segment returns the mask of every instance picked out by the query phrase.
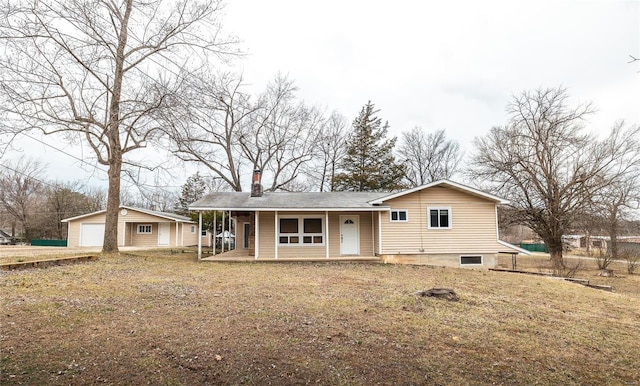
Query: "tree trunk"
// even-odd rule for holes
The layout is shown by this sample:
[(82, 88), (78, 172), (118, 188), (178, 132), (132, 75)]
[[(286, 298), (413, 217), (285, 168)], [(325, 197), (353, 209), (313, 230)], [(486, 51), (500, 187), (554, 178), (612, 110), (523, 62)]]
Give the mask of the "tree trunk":
[(550, 259), (552, 263), (553, 270), (555, 275), (559, 275), (560, 274), (564, 271), (565, 267), (563, 259), (562, 250), (562, 248), (559, 249), (550, 247), (549, 254), (550, 252)]
[(614, 214), (610, 220), (609, 234), (610, 238), (610, 244), (608, 247), (608, 251), (611, 257), (611, 260), (615, 260), (618, 259), (619, 252), (618, 249), (618, 222)]
[(118, 152), (119, 157), (116, 161), (116, 156), (114, 155), (110, 163), (108, 171), (108, 192), (104, 239), (102, 251), (106, 253), (118, 253), (118, 221), (120, 201), (120, 182), (122, 163), (121, 156)]
[(119, 34), (119, 41), (115, 58), (115, 63), (114, 80), (112, 92), (112, 97), (110, 102), (107, 135), (109, 143), (109, 149), (108, 160), (109, 164), (108, 175), (108, 191), (104, 241), (102, 251), (106, 253), (118, 253), (118, 222), (120, 199), (120, 183), (122, 164), (122, 149), (120, 141), (120, 101), (124, 75), (124, 62), (125, 58), (124, 51), (127, 43), (128, 33), (128, 23), (132, 8), (132, 0), (127, 0), (126, 5), (126, 9), (120, 29)]

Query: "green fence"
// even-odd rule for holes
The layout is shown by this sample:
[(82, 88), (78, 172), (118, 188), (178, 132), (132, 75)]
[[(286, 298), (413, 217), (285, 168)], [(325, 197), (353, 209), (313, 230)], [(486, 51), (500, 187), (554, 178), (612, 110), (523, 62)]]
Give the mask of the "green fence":
[(34, 246), (42, 246), (61, 247), (66, 247), (67, 245), (67, 240), (61, 240), (39, 239), (33, 239), (35, 240), (31, 240), (31, 245)]
[(628, 251), (636, 253), (640, 253), (640, 243), (628, 242), (618, 242), (618, 246), (621, 251)]
[(548, 253), (548, 250), (545, 244), (532, 244), (522, 243), (521, 242), (520, 247), (526, 250), (533, 252), (541, 252)]

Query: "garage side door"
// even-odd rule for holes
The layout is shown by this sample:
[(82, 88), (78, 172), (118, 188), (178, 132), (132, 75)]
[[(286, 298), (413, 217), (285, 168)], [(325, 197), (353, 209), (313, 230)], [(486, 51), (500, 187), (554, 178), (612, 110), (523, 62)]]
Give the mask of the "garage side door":
[(102, 246), (104, 238), (105, 225), (104, 223), (100, 224), (81, 224), (80, 246)]

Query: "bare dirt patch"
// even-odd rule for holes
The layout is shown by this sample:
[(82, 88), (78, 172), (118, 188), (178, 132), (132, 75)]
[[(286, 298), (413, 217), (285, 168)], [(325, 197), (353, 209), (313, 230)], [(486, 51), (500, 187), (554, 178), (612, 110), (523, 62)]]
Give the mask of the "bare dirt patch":
[[(545, 278), (481, 271), (377, 264), (321, 263), (263, 264), (255, 263), (197, 263), (193, 254), (171, 254), (166, 251), (104, 256), (95, 263), (24, 271), (0, 273), (1, 310), (0, 319), (0, 384), (15, 384), (383, 384), (639, 384), (640, 285), (630, 277), (618, 279), (628, 283), (624, 292), (610, 293)], [(434, 287), (453, 288), (460, 299), (454, 303), (417, 295), (416, 291)]]

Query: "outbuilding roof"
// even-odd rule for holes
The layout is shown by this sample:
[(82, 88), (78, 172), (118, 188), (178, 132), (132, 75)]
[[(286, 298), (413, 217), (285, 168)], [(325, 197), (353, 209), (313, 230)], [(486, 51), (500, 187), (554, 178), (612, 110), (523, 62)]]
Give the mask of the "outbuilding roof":
[[(195, 223), (188, 217), (172, 213), (156, 211), (140, 208), (131, 207), (127, 206), (120, 206), (120, 209), (124, 209), (131, 210), (154, 216), (178, 222), (182, 222)], [(61, 222), (67, 222), (107, 212), (105, 209), (97, 211), (61, 220)]]

